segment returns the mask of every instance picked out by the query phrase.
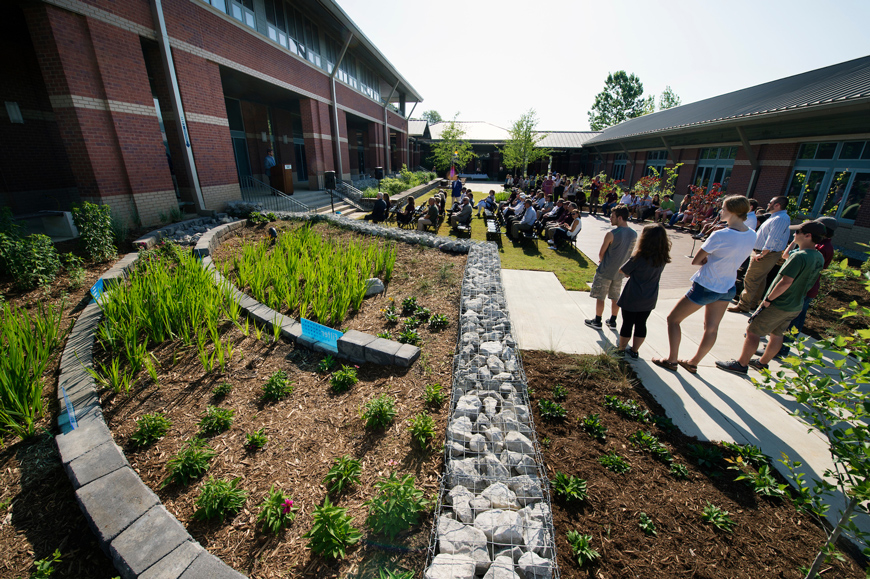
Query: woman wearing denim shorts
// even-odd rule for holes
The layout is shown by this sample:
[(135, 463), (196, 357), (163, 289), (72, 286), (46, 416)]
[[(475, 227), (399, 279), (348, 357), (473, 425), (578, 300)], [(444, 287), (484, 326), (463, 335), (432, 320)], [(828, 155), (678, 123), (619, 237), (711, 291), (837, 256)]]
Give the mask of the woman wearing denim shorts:
[[(655, 364), (672, 371), (681, 366), (691, 373), (695, 373), (698, 365), (716, 342), (718, 327), (731, 300), (736, 294), (735, 282), (738, 268), (752, 251), (756, 236), (755, 231), (747, 227), (744, 222), (750, 209), (750, 202), (745, 196), (732, 195), (723, 200), (722, 219), (727, 222), (727, 227), (711, 234), (698, 251), (692, 263), (701, 267), (691, 278), (693, 285), (687, 293), (675, 306), (667, 318), (670, 351), (667, 359), (652, 359)], [(679, 359), (679, 348), (681, 340), (681, 321), (701, 309), (705, 308), (704, 335), (696, 353), (692, 358), (685, 360)]]

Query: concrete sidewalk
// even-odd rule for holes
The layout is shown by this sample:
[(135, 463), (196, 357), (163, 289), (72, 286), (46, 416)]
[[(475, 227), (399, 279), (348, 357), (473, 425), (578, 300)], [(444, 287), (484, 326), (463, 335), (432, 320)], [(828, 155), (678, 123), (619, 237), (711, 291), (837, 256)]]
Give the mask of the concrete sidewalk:
[[(640, 357), (630, 363), (646, 388), (664, 408), (670, 418), (686, 434), (704, 440), (755, 444), (773, 460), (773, 464), (787, 478), (789, 473), (779, 461), (784, 451), (791, 460), (801, 461), (808, 479), (820, 479), (824, 470), (834, 468), (825, 438), (815, 431), (808, 432), (807, 424), (789, 414), (797, 405), (794, 400), (757, 389), (748, 379), (715, 368), (714, 361), (736, 358), (740, 351), (748, 317), (742, 314), (727, 313), (720, 324), (718, 341), (693, 375), (681, 368), (675, 373), (653, 365), (650, 359), (667, 357), (668, 347), (666, 316), (689, 287), (691, 260), (681, 256), (682, 251), (672, 251), (673, 261), (664, 272), (670, 277), (648, 322), (648, 336), (640, 351)], [(614, 348), (618, 340), (618, 332), (605, 327), (599, 332), (584, 325), (584, 320), (594, 317), (596, 303), (587, 292), (566, 291), (553, 273), (545, 272), (502, 270), (506, 298), (519, 347), (523, 349), (552, 351), (575, 354), (594, 354)], [(703, 333), (703, 311), (698, 311), (683, 322), (680, 358), (685, 359), (694, 354)], [(588, 237), (577, 244), (583, 247), (595, 246), (595, 250), (585, 254), (597, 264), (597, 250), (607, 228), (594, 217), (583, 217), (583, 235)], [(831, 515), (842, 510), (846, 501), (841, 495), (831, 500)], [(870, 522), (863, 520), (858, 523), (863, 530), (870, 530)], [(780, 366), (774, 361), (770, 368), (775, 372)], [(761, 377), (750, 368), (750, 377)], [(605, 308), (605, 316), (609, 315), (609, 301)]]

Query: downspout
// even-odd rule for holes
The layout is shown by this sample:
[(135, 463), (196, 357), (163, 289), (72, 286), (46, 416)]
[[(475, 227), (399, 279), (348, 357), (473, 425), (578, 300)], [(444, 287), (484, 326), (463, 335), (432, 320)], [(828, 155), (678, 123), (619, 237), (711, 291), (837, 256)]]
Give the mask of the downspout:
[(340, 143), (340, 134), (337, 107), (337, 98), (335, 82), (335, 77), (346, 53), (350, 43), (353, 38), (353, 33), (349, 33), (348, 37), (337, 59), (330, 77), (330, 81), (333, 115), (333, 132), (334, 152), (337, 165), (337, 182), (343, 181), (343, 167)]
[(385, 135), (384, 152), (386, 173), (391, 173), (389, 143), (388, 113), (387, 108), (391, 99), (397, 88), (400, 81), (398, 79), (391, 92), (385, 101), (383, 108), (384, 114), (384, 129)]
[(151, 0), (151, 4), (153, 17), (158, 26), (158, 42), (169, 83), (172, 108), (177, 120), (177, 126), (179, 133), (179, 137), (184, 145), (183, 161), (194, 189), (194, 204), (198, 213), (206, 210), (196, 168), (195, 161), (192, 150), (174, 65), (170, 44), (163, 13), (161, 0)]
[[(412, 168), (411, 155), (412, 155), (411, 151), (410, 134), (408, 134), (407, 141), (407, 165), (410, 169)], [(420, 103), (416, 102), (415, 103), (405, 121), (409, 121), (416, 107)]]

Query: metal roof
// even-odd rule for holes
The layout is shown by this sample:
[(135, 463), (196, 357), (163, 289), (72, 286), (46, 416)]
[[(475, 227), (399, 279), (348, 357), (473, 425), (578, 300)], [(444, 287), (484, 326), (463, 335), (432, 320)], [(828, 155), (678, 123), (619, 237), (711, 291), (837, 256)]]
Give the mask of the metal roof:
[(429, 138), (427, 134), (428, 122), (427, 120), (410, 119), (408, 122), (408, 135), (411, 137), (416, 137)]
[[(509, 139), (509, 132), (505, 129), (483, 121), (456, 121), (456, 125), (465, 131), (464, 140), (479, 142), (480, 141), (487, 142), (502, 143)], [(430, 125), (431, 137), (434, 140), (440, 140), (442, 131), (449, 125), (449, 121), (432, 124)]]
[(601, 132), (593, 131), (583, 131), (579, 132), (565, 131), (540, 131), (539, 133), (545, 135), (543, 139), (538, 142), (538, 146), (553, 149), (582, 148), (584, 144), (593, 138), (601, 134)]
[(870, 56), (867, 56), (777, 80), (663, 111), (628, 120), (605, 130), (599, 135), (587, 141), (586, 145), (595, 145), (646, 134), (672, 131), (721, 123), (739, 124), (742, 120), (753, 119), (782, 112), (829, 106), (841, 103), (859, 103), (862, 99), (870, 101)]

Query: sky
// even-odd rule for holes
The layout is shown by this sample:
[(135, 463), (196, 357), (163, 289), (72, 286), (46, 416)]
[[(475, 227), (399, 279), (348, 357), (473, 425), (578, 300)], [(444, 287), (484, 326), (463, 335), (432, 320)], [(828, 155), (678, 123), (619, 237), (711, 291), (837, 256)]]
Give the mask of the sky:
[(487, 121), (506, 129), (527, 110), (536, 109), (539, 130), (589, 131), (588, 112), (610, 72), (624, 70), (640, 77), (645, 96), (658, 95), (669, 85), (685, 104), (844, 61), (870, 55), (870, 0), (836, 0), (829, 2), (798, 0), (661, 1), (653, 0), (500, 0), (336, 0), (346, 13), (424, 99), (415, 109), (413, 117), (433, 108), (447, 121), (459, 112), (458, 121)]

